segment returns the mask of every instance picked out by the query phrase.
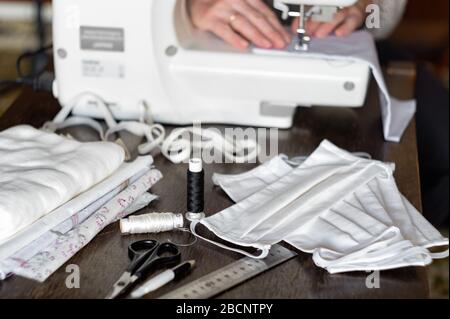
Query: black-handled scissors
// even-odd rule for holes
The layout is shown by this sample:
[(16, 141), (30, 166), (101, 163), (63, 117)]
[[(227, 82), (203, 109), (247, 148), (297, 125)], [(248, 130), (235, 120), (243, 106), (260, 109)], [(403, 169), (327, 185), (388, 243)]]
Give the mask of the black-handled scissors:
[(140, 279), (146, 275), (151, 270), (156, 268), (171, 267), (180, 263), (181, 259), (181, 254), (178, 247), (171, 243), (160, 243), (154, 240), (145, 240), (132, 243), (128, 248), (128, 253), (131, 263), (116, 283), (114, 284), (112, 292), (105, 299), (113, 299), (121, 295), (136, 283)]

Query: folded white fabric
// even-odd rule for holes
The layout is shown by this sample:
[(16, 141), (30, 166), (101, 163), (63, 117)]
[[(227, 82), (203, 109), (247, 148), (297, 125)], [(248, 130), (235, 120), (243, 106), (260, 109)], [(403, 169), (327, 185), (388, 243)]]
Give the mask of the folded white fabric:
[[(27, 237), (13, 236), (8, 245), (0, 246), (0, 251), (13, 251), (17, 251), (7, 258), (0, 259), (0, 280), (3, 280), (11, 273), (47, 247), (61, 235), (67, 234), (71, 230), (82, 223), (101, 207), (126, 188), (130, 184), (134, 183), (150, 169), (150, 166), (146, 166), (145, 171), (141, 171), (125, 181), (118, 181), (117, 187), (105, 195), (101, 196), (96, 200), (81, 210), (76, 210), (74, 203), (79, 201), (75, 199), (71, 201), (71, 207), (78, 212), (72, 215), (70, 209), (65, 212), (69, 213), (66, 219), (55, 227), (38, 236), (40, 232), (45, 231), (46, 228), (51, 226), (51, 222), (49, 216), (58, 212), (53, 212), (47, 215), (30, 227), (25, 228)], [(131, 214), (143, 208), (156, 198), (153, 194), (146, 193), (141, 196), (127, 209), (126, 213)], [(131, 174), (145, 163), (140, 160), (139, 163), (128, 164), (127, 162), (123, 164)], [(28, 239), (29, 243), (25, 247), (21, 248), (23, 239)], [(98, 190), (97, 194), (103, 193), (100, 188), (102, 183), (93, 188)], [(109, 178), (105, 181), (115, 184), (113, 178)], [(124, 172), (122, 167), (118, 172)], [(69, 205), (64, 205), (61, 207), (66, 207)], [(130, 170), (133, 165), (135, 168)]]
[[(255, 258), (264, 258), (273, 243), (283, 240), (304, 252), (313, 253), (313, 260), (317, 265), (326, 269), (331, 273), (360, 270), (381, 270), (409, 266), (425, 266), (432, 262), (432, 259), (448, 257), (448, 239), (443, 237), (398, 191), (393, 175), (393, 166), (376, 161), (358, 158), (325, 141), (306, 161), (297, 168), (291, 168), (290, 173), (279, 161), (285, 157), (276, 158), (251, 172), (232, 176), (219, 175), (220, 184), (228, 194), (240, 194), (248, 186), (255, 192), (236, 204), (222, 212), (202, 220), (201, 223), (220, 237), (235, 244), (259, 248), (263, 252)], [(447, 246), (445, 251), (437, 253), (432, 252), (428, 249), (440, 246)], [(267, 187), (264, 180), (277, 180)], [(230, 249), (227, 245), (217, 244), (223, 248)], [(245, 254), (248, 253), (235, 249), (231, 249)], [(197, 224), (191, 226), (194, 232)]]
[[(150, 169), (140, 178), (111, 199), (83, 222), (75, 227), (65, 234), (59, 234), (55, 240), (33, 257), (14, 269), (14, 273), (21, 276), (42, 282), (44, 281), (60, 267), (85, 246), (100, 232), (111, 223), (126, 216), (130, 207), (154, 185), (162, 178), (161, 172), (155, 169)], [(148, 197), (152, 200), (155, 196), (149, 195)]]
[(68, 138), (38, 130), (28, 126), (17, 126), (0, 133), (0, 242), (13, 235), (83, 192), (89, 189), (109, 176), (118, 169), (125, 159), (124, 149), (114, 143), (104, 142), (82, 143)]
[(82, 211), (89, 207), (94, 206), (94, 211), (110, 199), (108, 195), (114, 196), (118, 193), (118, 189), (121, 189), (128, 184), (129, 179), (135, 176), (140, 177), (151, 168), (153, 161), (151, 156), (137, 158), (136, 160), (130, 163), (123, 163), (117, 171), (103, 181), (51, 212), (41, 218), (7, 239), (0, 243), (0, 262), (8, 258), (12, 257), (22, 249), (39, 240), (39, 238), (48, 232), (55, 230), (60, 232), (63, 224), (67, 221), (75, 217), (77, 213)]
[(324, 39), (314, 39), (311, 43), (309, 50), (306, 52), (295, 50), (293, 44), (289, 50), (276, 50), (254, 49), (256, 53), (264, 54), (301, 55), (306, 58), (317, 59), (356, 61), (367, 63), (370, 68), (379, 87), (381, 112), (382, 112), (383, 128), (384, 136), (387, 141), (396, 142), (400, 141), (405, 131), (416, 112), (416, 100), (401, 101), (390, 96), (379, 61), (373, 36), (368, 31), (357, 31), (346, 37), (341, 37), (331, 36)]

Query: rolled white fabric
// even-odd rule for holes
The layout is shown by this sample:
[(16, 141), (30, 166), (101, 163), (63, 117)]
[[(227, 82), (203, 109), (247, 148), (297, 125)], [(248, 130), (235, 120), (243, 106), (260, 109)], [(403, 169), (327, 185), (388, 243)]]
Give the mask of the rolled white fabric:
[(125, 157), (124, 149), (114, 143), (104, 142), (81, 143), (65, 137), (35, 129), (29, 126), (17, 126), (0, 133), (0, 242), (8, 238), (83, 192), (89, 189), (115, 172), (124, 161)]

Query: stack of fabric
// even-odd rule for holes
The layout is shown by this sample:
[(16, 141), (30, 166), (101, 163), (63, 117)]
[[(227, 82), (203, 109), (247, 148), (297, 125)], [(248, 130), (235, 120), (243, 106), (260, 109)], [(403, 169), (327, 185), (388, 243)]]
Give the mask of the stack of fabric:
[[(219, 243), (213, 242), (220, 247), (236, 251), (255, 258), (263, 258), (267, 256), (272, 245), (284, 241), (304, 252), (313, 254), (314, 263), (331, 273), (384, 270), (410, 266), (427, 266), (434, 259), (449, 257), (448, 241), (428, 222), (398, 190), (393, 176), (395, 165), (358, 157), (339, 148), (325, 140), (314, 153), (296, 168), (288, 165), (285, 156), (280, 156), (247, 173), (231, 176), (215, 174), (214, 180), (237, 204), (199, 222), (219, 237), (236, 245), (260, 249), (259, 255), (252, 255), (245, 251)], [(194, 234), (198, 223), (192, 223), (191, 229)], [(435, 250), (442, 246), (440, 252)]]
[(10, 274), (15, 274), (43, 282), (55, 271), (96, 236), (104, 227), (122, 217), (147, 205), (156, 197), (146, 192), (162, 178), (162, 174), (152, 167), (153, 160), (150, 156), (137, 158), (133, 163), (125, 163), (125, 151), (115, 143), (103, 142), (81, 143), (72, 139), (32, 128), (28, 126), (19, 126), (0, 132), (0, 279), (4, 279)]

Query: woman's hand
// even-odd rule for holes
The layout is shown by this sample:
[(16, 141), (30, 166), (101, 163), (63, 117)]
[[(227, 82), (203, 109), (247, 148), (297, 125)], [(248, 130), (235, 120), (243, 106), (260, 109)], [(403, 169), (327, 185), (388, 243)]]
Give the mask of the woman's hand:
[(274, 12), (261, 0), (188, 0), (188, 6), (193, 25), (199, 29), (212, 32), (233, 46), (240, 49), (246, 49), (251, 43), (262, 48), (284, 48), (291, 41), (291, 37), (287, 31), (282, 26)]
[[(324, 38), (334, 33), (337, 36), (343, 37), (350, 34), (364, 24), (366, 16), (366, 7), (374, 1), (368, 0), (359, 0), (355, 5), (344, 8), (336, 13), (333, 20), (329, 22), (317, 22), (309, 20), (306, 26), (307, 32), (311, 37)], [(293, 23), (292, 28), (295, 33), (299, 23), (297, 18)]]

